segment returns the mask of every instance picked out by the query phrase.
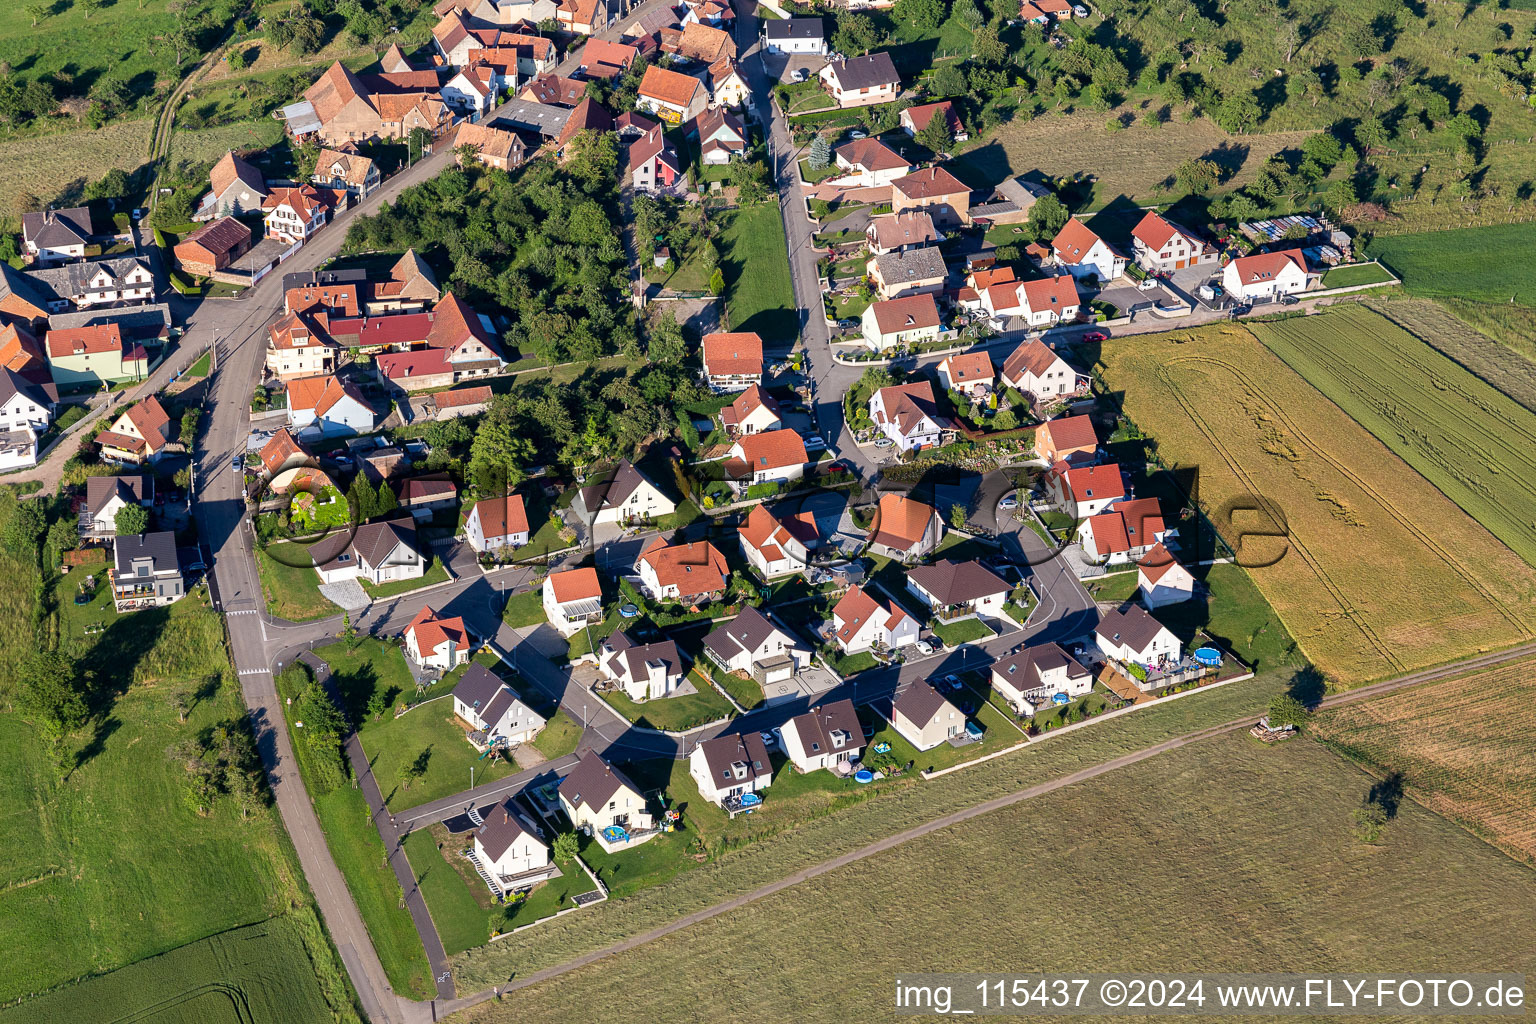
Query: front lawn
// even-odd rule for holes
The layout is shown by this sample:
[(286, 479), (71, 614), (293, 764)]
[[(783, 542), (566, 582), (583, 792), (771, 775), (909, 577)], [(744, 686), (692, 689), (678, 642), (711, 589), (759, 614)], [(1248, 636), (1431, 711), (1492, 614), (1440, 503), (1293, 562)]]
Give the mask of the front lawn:
[[(501, 757), (483, 757), (466, 741), (464, 727), (457, 722), (450, 697), (430, 701), (397, 718), (388, 710), (381, 719), (367, 721), (359, 733), (385, 800), (392, 811), (399, 811), (470, 789), (472, 768), (474, 786), (493, 781), (518, 771), (516, 763)], [(407, 780), (403, 774), (409, 768), (414, 777)]]
[(503, 621), (514, 627), (526, 627), (540, 625), (547, 621), (542, 601), (542, 586), (537, 586), (527, 592), (516, 595), (508, 599), (503, 611)]
[(548, 720), (545, 727), (534, 740), (533, 746), (550, 761), (574, 752), (578, 745), (582, 734), (582, 726), (563, 710), (558, 710)]
[(205, 377), (210, 373), (211, 357), (211, 353), (205, 352), (202, 356), (193, 363), (186, 372), (186, 375), (190, 377)]
[(644, 727), (668, 731), (681, 731), (731, 716), (734, 712), (730, 704), (712, 689), (696, 682), (697, 694), (648, 700), (642, 703), (636, 703), (620, 690), (603, 691), (601, 695), (614, 709), (631, 723)]
[(307, 551), (303, 545), (291, 542), (270, 544), (271, 549), (282, 552), (287, 556), (281, 562), (259, 546), (255, 551), (259, 577), (269, 613), (273, 616), (295, 622), (315, 620), (336, 614), (342, 610), (319, 593), (320, 577), (314, 568), (291, 565), (286, 562), (308, 558)]
[(834, 654), (826, 658), (829, 665), (836, 674), (845, 678), (864, 671), (878, 667), (881, 663), (870, 651), (863, 651), (849, 655), (840, 655)]
[(694, 866), (695, 862), (689, 857), (689, 846), (694, 839), (685, 816), (682, 827), (671, 833), (663, 833), (641, 845), (612, 854), (606, 853), (594, 838), (582, 835), (579, 855), (609, 889), (610, 898), (619, 898), (668, 881), (683, 871)]
[(799, 169), (803, 180), (810, 184), (816, 184), (822, 181), (836, 176), (843, 172), (834, 162), (830, 162), (820, 170), (812, 169), (808, 159), (802, 159), (799, 163)]
[(677, 507), (675, 512), (658, 517), (655, 521), (655, 528), (664, 534), (672, 532), (687, 526), (703, 517), (703, 513), (694, 502), (684, 499)]
[(1326, 289), (1388, 283), (1393, 280), (1393, 275), (1378, 263), (1367, 263), (1335, 267), (1325, 271), (1321, 279), (1320, 287)]
[(446, 582), (451, 578), (445, 565), (434, 556), (422, 577), (395, 581), (380, 585), (376, 585), (366, 580), (359, 581), (370, 598), (376, 600), (393, 597)]
[(932, 632), (942, 640), (950, 648), (961, 644), (990, 639), (995, 636), (992, 630), (977, 618), (969, 618), (953, 622), (943, 623), (933, 627)]
[[(761, 704), (764, 698), (761, 686), (756, 680), (716, 669), (712, 667), (714, 680), (739, 704), (746, 710), (751, 710)], [(705, 670), (701, 663), (695, 666), (690, 678), (701, 693), (708, 684), (702, 675)]]

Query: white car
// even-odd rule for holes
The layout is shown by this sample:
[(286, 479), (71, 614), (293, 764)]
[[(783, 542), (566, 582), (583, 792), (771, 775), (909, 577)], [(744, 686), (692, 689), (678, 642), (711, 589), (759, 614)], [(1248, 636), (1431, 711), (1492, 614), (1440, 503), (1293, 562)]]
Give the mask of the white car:
[(1089, 15), (1089, 11), (1084, 5), (1074, 5), (1072, 9), (1075, 17), (1082, 18), (1087, 18)]
[(860, 140), (867, 137), (867, 133), (861, 130), (857, 130), (850, 131), (849, 135), (850, 139), (856, 140)]
[(1010, 510), (1018, 507), (1019, 502), (1017, 496), (1011, 494), (1004, 497), (999, 503), (999, 508), (1005, 510)]
[(804, 446), (808, 452), (824, 450), (827, 446), (827, 442), (819, 435), (811, 435), (803, 438)]
[(875, 447), (884, 449), (892, 447), (894, 443), (890, 438), (881, 438), (875, 442)]
[(934, 653), (934, 649), (931, 643), (925, 640), (919, 640), (916, 644), (916, 649), (920, 654), (927, 655)]

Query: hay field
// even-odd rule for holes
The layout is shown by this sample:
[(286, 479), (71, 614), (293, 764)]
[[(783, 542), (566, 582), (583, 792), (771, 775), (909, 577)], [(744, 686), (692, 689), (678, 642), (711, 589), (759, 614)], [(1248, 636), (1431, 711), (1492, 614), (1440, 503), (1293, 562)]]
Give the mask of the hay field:
[(1092, 780), (928, 835), (680, 931), (455, 1016), (463, 1024), (727, 1020), (738, 1023), (893, 1020), (892, 979), (910, 971), (1274, 970), (1371, 971), (1409, 964), (1425, 969), (1536, 970), (1536, 875), (1446, 821), (1411, 803), (1402, 807), (1379, 846), (1363, 846), (1352, 837), (1352, 815), (1373, 779), (1306, 738), (1269, 748), (1239, 734), (1187, 746)]
[(1250, 543), (1248, 561), (1279, 559), (1249, 573), (1303, 650), (1337, 688), (1515, 643), (1531, 636), (1536, 622), (1536, 572), (1238, 326), (1217, 326), (1111, 341), (1102, 354), (1105, 382), (1123, 397), (1125, 412), (1154, 439), (1166, 464), (1199, 467), (1201, 500), (1233, 543), (1242, 544), (1237, 532), (1261, 526), (1257, 513), (1239, 514), (1226, 521), (1218, 512), (1228, 501), (1248, 494), (1276, 509), (1287, 525), (1288, 537)]
[(153, 119), (113, 123), (97, 130), (66, 131), (47, 135), (16, 138), (0, 143), (0, 197), (4, 197), (7, 205), (0, 213), (12, 213), (8, 202), (24, 192), (29, 192), (45, 202), (51, 201), (76, 179), (86, 182), (97, 179), (115, 167), (130, 173), (146, 163), (154, 124)]
[[(1536, 337), (1536, 311), (1507, 305), (1476, 305), (1480, 311), (1499, 315), (1497, 322), (1468, 314), (1467, 303), (1454, 308), (1454, 313), (1435, 301), (1409, 298), (1387, 299), (1372, 297), (1366, 304), (1530, 410), (1536, 411)], [(1522, 318), (1530, 321), (1530, 327), (1522, 332), (1519, 322)]]
[(1250, 329), (1267, 347), (1528, 563), (1536, 562), (1536, 414), (1396, 324), (1362, 305), (1349, 303), (1316, 315), (1251, 324)]
[(1527, 660), (1321, 712), (1310, 728), (1338, 751), (1381, 776), (1401, 771), (1408, 796), (1460, 824), (1516, 857), (1536, 866), (1536, 763), (1531, 756), (1530, 737), (1536, 725), (1531, 682), (1536, 662)]

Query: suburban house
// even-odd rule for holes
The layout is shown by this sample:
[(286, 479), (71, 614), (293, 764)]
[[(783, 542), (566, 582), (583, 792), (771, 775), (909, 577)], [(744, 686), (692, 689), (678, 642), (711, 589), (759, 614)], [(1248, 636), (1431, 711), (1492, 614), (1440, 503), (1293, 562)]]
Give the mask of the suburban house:
[(893, 213), (899, 215), (909, 211), (924, 211), (931, 216), (936, 226), (946, 228), (970, 224), (970, 189), (942, 167), (931, 167), (918, 170), (893, 182)]
[(866, 56), (831, 61), (819, 71), (819, 80), (839, 106), (844, 108), (894, 102), (900, 91), (900, 79), (890, 55), (883, 51)]
[(635, 565), (643, 593), (654, 600), (680, 603), (686, 605), (707, 603), (724, 595), (729, 571), (725, 557), (708, 541), (674, 544), (657, 537), (643, 550)]
[(891, 439), (899, 451), (906, 452), (939, 445), (946, 422), (939, 414), (931, 382), (924, 379), (915, 382), (881, 388), (871, 396), (869, 410), (870, 418), (883, 435)]
[(530, 529), (523, 497), (516, 494), (504, 495), (477, 501), (466, 518), (464, 529), (466, 540), (476, 553), (496, 552), (523, 546), (530, 541)]
[(937, 305), (931, 292), (874, 302), (865, 309), (861, 321), (861, 334), (870, 349), (878, 353), (895, 347), (937, 340), (943, 330)]
[(638, 55), (638, 50), (632, 45), (598, 39), (589, 39), (584, 45), (580, 55), (581, 64), (579, 70), (587, 79), (609, 80), (621, 77)]
[(22, 214), (22, 237), (24, 254), (40, 262), (85, 258), (85, 247), (94, 236), (89, 208), (78, 207)]
[(733, 813), (744, 808), (742, 797), (768, 789), (772, 778), (772, 765), (763, 740), (756, 731), (715, 736), (697, 745), (689, 755), (689, 770), (697, 785), (701, 796)]
[(1052, 504), (1064, 513), (1079, 521), (1095, 516), (1127, 496), (1120, 469), (1117, 463), (1072, 467), (1065, 463), (1056, 463), (1048, 470), (1044, 478), (1046, 495)]
[(168, 415), (155, 396), (151, 396), (125, 410), (96, 438), (103, 461), (134, 465), (154, 464), (165, 453), (172, 436), (172, 426)]
[(1196, 581), (1192, 574), (1176, 560), (1162, 543), (1158, 541), (1138, 562), (1138, 588), (1142, 599), (1148, 608), (1156, 608), (1194, 599), (1196, 591)]
[(891, 724), (900, 735), (920, 751), (930, 750), (949, 740), (965, 736), (965, 715), (951, 703), (929, 682), (918, 680), (909, 685), (895, 697), (892, 706)]
[(1126, 258), (1112, 248), (1100, 237), (1073, 216), (1052, 241), (1052, 251), (1056, 262), (1076, 278), (1096, 277), (1102, 284), (1118, 278), (1124, 273)]
[(499, 678), (482, 665), (471, 662), (452, 694), (454, 714), (471, 727), (470, 741), (479, 748), (490, 746), (516, 746), (533, 741), (546, 725), (545, 719), (533, 711)]
[[(646, 801), (637, 786), (595, 752), (590, 750), (582, 754), (578, 764), (559, 784), (558, 795), (561, 807), (577, 830), (589, 830), (606, 851), (632, 838), (636, 832), (647, 832), (653, 828), (654, 818), (646, 810)], [(609, 829), (619, 829), (624, 834), (615, 840), (604, 834)]]
[(766, 18), (761, 21), (764, 50), (770, 53), (783, 54), (809, 54), (825, 56), (827, 49), (823, 18), (818, 17), (797, 17), (780, 19)]
[(23, 427), (18, 430), (0, 430), (0, 471), (7, 471), (36, 465), (38, 436), (37, 432), (31, 427)]
[(1119, 564), (1139, 559), (1165, 538), (1176, 532), (1167, 528), (1158, 499), (1153, 497), (1116, 502), (1112, 508), (1086, 519), (1078, 529), (1077, 537), (1088, 560), (1095, 563)]
[(1031, 716), (1060, 693), (1072, 699), (1088, 694), (1093, 688), (1093, 675), (1054, 642), (1027, 647), (1018, 653), (993, 663), (990, 672), (990, 685), (1020, 715)]
[(1095, 629), (1096, 645), (1106, 657), (1123, 663), (1136, 665), (1143, 669), (1152, 669), (1167, 664), (1176, 663), (1181, 659), (1182, 645), (1175, 635), (1140, 606), (1132, 604), (1105, 614)]
[(268, 341), (266, 355), (266, 368), (279, 379), (284, 381), (299, 377), (324, 376), (334, 372), (338, 348), (327, 335), (315, 328), (306, 312), (295, 312), (285, 314), (268, 326)]
[(880, 299), (887, 300), (909, 295), (936, 294), (943, 291), (948, 272), (942, 253), (937, 246), (928, 246), (873, 256), (867, 263), (867, 272), (874, 282)]
[(578, 493), (572, 507), (583, 519), (593, 525), (626, 523), (650, 520), (676, 512), (676, 505), (626, 459), (619, 462), (614, 473), (609, 479), (583, 487)]
[(695, 78), (657, 66), (648, 66), (636, 94), (636, 108), (654, 114), (667, 124), (675, 126), (694, 119), (704, 112), (709, 102), (709, 94), (704, 84)]
[(329, 437), (367, 433), (375, 427), (373, 410), (361, 393), (351, 383), (344, 383), (333, 375), (295, 378), (286, 382), (289, 426), (298, 430), (300, 436), (316, 436)]
[(579, 36), (590, 36), (607, 25), (609, 20), (609, 6), (607, 0), (561, 0), (555, 19), (562, 29)]
[(942, 389), (975, 398), (980, 398), (991, 392), (996, 374), (990, 358), (985, 352), (956, 353), (945, 358), (937, 367), (937, 378)]
[(867, 137), (840, 145), (834, 151), (834, 163), (842, 173), (835, 183), (841, 186), (875, 187), (888, 185), (911, 172), (911, 163), (877, 138)]
[(437, 512), (452, 509), (457, 502), (458, 490), (455, 484), (449, 479), (418, 478), (405, 480), (400, 483), (397, 496), (400, 507), (410, 512), (413, 517), (419, 520), (431, 519)]
[(406, 628), (404, 635), (406, 655), (419, 667), (447, 672), (468, 661), (470, 652), (470, 638), (461, 617), (440, 618), (432, 607), (424, 606)]
[(334, 545), (323, 541), (311, 548), (317, 572), (325, 584), (357, 579), (377, 585), (400, 580), (418, 579), (424, 576), (427, 559), (420, 551), (414, 519), (408, 516), (403, 518), (363, 524), (348, 540), (343, 534)]
[(847, 655), (875, 649), (890, 650), (917, 643), (922, 625), (897, 603), (880, 600), (861, 586), (850, 587), (834, 608), (832, 620), (834, 634), (839, 648)]
[(527, 148), (521, 136), (516, 132), (487, 125), (465, 122), (459, 126), (454, 143), (455, 149), (462, 146), (470, 146), (474, 151), (474, 158), (484, 166), (503, 171), (510, 171), (522, 165), (527, 157)]
[(203, 196), (192, 219), (200, 223), (219, 217), (238, 216), (260, 210), (268, 191), (262, 172), (228, 150), (210, 171), (211, 192)]
[(348, 193), (355, 201), (365, 198), (377, 188), (381, 181), (379, 170), (373, 160), (344, 148), (340, 150), (323, 149), (319, 155), (309, 183), (322, 188)]
[(489, 35), (480, 48), (468, 50), (466, 63), (470, 65), (486, 65), (495, 69), (499, 92), (513, 92), (518, 82), (544, 73), (555, 66), (556, 51), (553, 40), (545, 37), (518, 32), (503, 32), (493, 37)]
[(763, 381), (763, 341), (756, 332), (714, 332), (701, 338), (701, 353), (704, 381), (714, 392), (738, 391)]
[(734, 57), (723, 57), (710, 64), (707, 72), (711, 101), (715, 107), (740, 108), (752, 94), (750, 88), (741, 73)]
[(805, 713), (790, 719), (782, 728), (782, 739), (785, 752), (797, 771), (804, 773), (837, 765), (847, 768), (851, 760), (858, 755), (864, 744), (862, 726), (852, 700), (845, 699), (814, 707)]
[(481, 119), (493, 110), (499, 96), (497, 85), (503, 78), (501, 70), (486, 63), (479, 63), (458, 68), (441, 86), (441, 98), (455, 115), (470, 120)]
[(554, 865), (550, 847), (539, 838), (539, 828), (519, 810), (514, 796), (510, 796), (482, 815), (482, 823), (474, 833), (472, 852), (474, 863), (489, 877), (498, 896), (531, 886), (552, 876), (559, 870)]
[(193, 276), (207, 277), (228, 267), (246, 253), (252, 246), (252, 233), (247, 225), (232, 217), (222, 217), (212, 221), (185, 237), (172, 248), (175, 261), (180, 268)]
[[(1022, 177), (1009, 177), (998, 183), (985, 201), (973, 207), (971, 212), (975, 218), (984, 220), (994, 226), (1027, 223), (1036, 202), (1052, 193), (1041, 184)], [(1042, 255), (1049, 256), (1049, 251), (1032, 242), (1026, 246), (1026, 253), (1032, 247), (1040, 250)]]
[(599, 668), (604, 678), (615, 682), (631, 700), (638, 702), (668, 697), (683, 682), (686, 666), (676, 645), (671, 639), (643, 645), (637, 644), (622, 630), (616, 630), (601, 643), (598, 650)]
[(155, 290), (153, 274), (146, 262), (136, 257), (123, 257), (80, 263), (72, 263), (29, 271), (27, 275), (52, 312), (59, 312), (73, 307), (83, 309), (100, 305), (155, 301)]
[(942, 537), (942, 526), (938, 513), (933, 507), (902, 495), (889, 492), (882, 494), (878, 509), (878, 517), (871, 540), (871, 553), (890, 557), (906, 562), (916, 560), (934, 549)]
[(116, 536), (116, 513), (132, 503), (144, 507), (152, 507), (154, 503), (153, 477), (136, 475), (119, 476), (91, 476), (86, 479), (86, 501), (80, 515), (80, 532), (82, 537), (94, 540)]
[(741, 436), (732, 444), (724, 467), (726, 476), (743, 488), (758, 484), (773, 483), (786, 485), (804, 478), (806, 466), (811, 460), (801, 436), (797, 431), (781, 428)]
[(183, 580), (178, 559), (174, 532), (162, 531), (133, 536), (117, 536), (114, 541), (114, 570), (111, 581), (116, 612), (124, 612), (169, 605), (184, 596)]
[(742, 553), (752, 567), (766, 580), (802, 571), (807, 568), (811, 552), (819, 545), (819, 537), (814, 516), (807, 511), (781, 518), (762, 504), (754, 506), (737, 533)]
[(626, 152), (627, 167), (633, 188), (642, 191), (658, 191), (673, 187), (682, 177), (682, 165), (677, 153), (665, 134), (662, 125), (655, 125), (639, 139), (630, 144)]
[(601, 584), (595, 568), (586, 567), (549, 573), (542, 586), (542, 604), (550, 624), (563, 635), (570, 636), (587, 626), (601, 623), (603, 616)]
[(489, 386), (478, 386), (434, 393), (427, 398), (426, 403), (435, 419), (440, 421), (450, 419), (476, 415), (484, 411), (489, 405), (492, 395)]
[(756, 608), (747, 606), (736, 618), (717, 627), (704, 640), (705, 651), (712, 661), (729, 672), (739, 672), (765, 685), (787, 681), (811, 665), (812, 651), (786, 631), (775, 624)]
[(907, 573), (907, 589), (929, 606), (935, 618), (948, 621), (975, 616), (997, 616), (1002, 614), (1004, 605), (1013, 587), (976, 560), (957, 562), (946, 559), (930, 565), (913, 566)]
[(721, 422), (727, 433), (733, 436), (756, 433), (777, 429), (782, 426), (782, 414), (778, 402), (758, 384), (753, 384), (739, 395), (731, 404), (721, 409)]
[(1030, 398), (1036, 405), (1049, 405), (1062, 397), (1074, 394), (1078, 389), (1078, 374), (1042, 340), (1034, 339), (1024, 343), (1005, 360), (1002, 372), (1002, 381)]
[(519, 98), (542, 104), (573, 109), (585, 98), (585, 82), (581, 80), (562, 76), (552, 72), (540, 75), (527, 82), (519, 93)]
[(1091, 459), (1097, 451), (1098, 443), (1095, 429), (1091, 417), (1087, 415), (1073, 415), (1054, 418), (1043, 423), (1037, 429), (1035, 435), (1035, 452), (1049, 464), (1065, 461), (1070, 463), (1084, 459)]
[(291, 243), (301, 243), (307, 240), (330, 220), (335, 211), (347, 202), (347, 193), (306, 184), (298, 187), (273, 189), (263, 204), (265, 229), (267, 236)]
[(684, 22), (674, 38), (671, 29), (663, 29), (660, 37), (662, 51), (671, 53), (686, 62), (697, 62), (707, 66), (725, 60), (734, 60), (737, 52), (732, 34), (724, 29), (695, 20)]
[(52, 420), (58, 401), (57, 387), (51, 383), (37, 383), (0, 363), (0, 431), (7, 432), (30, 430), (39, 433), (45, 431)]
[(143, 346), (125, 342), (118, 324), (113, 322), (90, 326), (48, 331), (45, 338), (48, 365), (54, 383), (60, 388), (81, 387), (97, 387), (103, 384), (143, 379), (149, 372), (149, 356)]
[(944, 238), (935, 227), (931, 214), (922, 210), (912, 210), (898, 214), (888, 214), (872, 217), (866, 229), (870, 252), (875, 255), (934, 244)]
[[(1057, 277), (1018, 282), (992, 286), (982, 293), (983, 306), (994, 315), (1016, 315), (1022, 317), (1029, 327), (1050, 327), (1062, 322), (1069, 322), (1077, 319), (1080, 308), (1080, 301), (1074, 277), (1064, 274)], [(1000, 296), (1010, 297), (1014, 301), (1008, 306), (998, 307)]]
[(694, 124), (700, 147), (701, 161), (705, 166), (722, 166), (743, 155), (747, 147), (747, 131), (740, 119), (726, 109), (711, 109), (700, 116)]
[(1224, 291), (1233, 298), (1242, 301), (1269, 301), (1304, 290), (1307, 285), (1306, 263), (1299, 250), (1289, 250), (1239, 257), (1229, 262), (1223, 272), (1222, 282)]
[(1217, 251), (1191, 232), (1165, 219), (1155, 211), (1148, 211), (1132, 231), (1133, 254), (1137, 264), (1149, 273), (1161, 273), (1216, 261)]
[(952, 101), (946, 100), (910, 107), (902, 110), (899, 119), (900, 127), (910, 136), (915, 138), (918, 133), (925, 131), (935, 116), (941, 116), (947, 122), (951, 139), (955, 142), (967, 141), (968, 135)]

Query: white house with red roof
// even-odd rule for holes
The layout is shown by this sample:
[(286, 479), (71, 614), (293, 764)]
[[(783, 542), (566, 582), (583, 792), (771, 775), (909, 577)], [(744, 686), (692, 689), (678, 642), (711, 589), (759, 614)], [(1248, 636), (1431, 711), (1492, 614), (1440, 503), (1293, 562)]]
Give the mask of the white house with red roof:
[(1054, 277), (1023, 282), (1017, 286), (1020, 309), (1019, 313), (1030, 327), (1050, 327), (1059, 323), (1075, 321), (1078, 316), (1081, 302), (1074, 277), (1068, 273)]
[(701, 338), (701, 358), (705, 383), (715, 392), (727, 392), (743, 390), (754, 384), (761, 384), (763, 376), (763, 341), (756, 332), (714, 332)]
[(723, 554), (707, 540), (673, 545), (657, 536), (642, 552), (635, 564), (643, 592), (655, 600), (695, 603), (706, 601), (722, 595), (725, 590), (729, 569)]
[(466, 519), (464, 529), (466, 540), (477, 554), (520, 547), (528, 543), (531, 532), (522, 495), (512, 494), (480, 500), (474, 505)]
[(442, 618), (438, 616), (432, 607), (424, 606), (407, 627), (404, 636), (406, 655), (417, 665), (423, 668), (449, 671), (468, 661), (470, 648), (470, 638), (461, 617)]
[(332, 374), (298, 378), (286, 382), (289, 427), (298, 431), (300, 437), (327, 437), (366, 433), (374, 427), (374, 412), (361, 393), (351, 383), (344, 383)]
[(1050, 465), (1060, 461), (1075, 462), (1094, 457), (1098, 444), (1096, 432), (1091, 417), (1086, 415), (1075, 415), (1056, 418), (1043, 423), (1037, 428), (1035, 436), (1035, 452)]
[(306, 184), (296, 187), (273, 189), (262, 204), (266, 234), (290, 243), (306, 241), (327, 222), (338, 208), (344, 208), (347, 201), (347, 193)]
[(1192, 574), (1179, 563), (1162, 543), (1156, 543), (1138, 562), (1138, 586), (1141, 597), (1148, 608), (1156, 608), (1193, 599), (1196, 591), (1196, 582)]
[(751, 511), (738, 533), (741, 550), (748, 562), (762, 577), (769, 579), (806, 570), (811, 553), (819, 545), (819, 536), (813, 514), (805, 512), (781, 517), (762, 505), (756, 505)]
[(925, 380), (882, 388), (871, 396), (869, 408), (870, 417), (881, 432), (893, 441), (899, 451), (906, 452), (939, 445), (947, 421), (938, 411), (931, 382)]
[(921, 627), (919, 622), (895, 602), (881, 600), (860, 586), (853, 586), (833, 609), (833, 629), (839, 648), (847, 655), (875, 649), (891, 650), (916, 643)]
[(726, 476), (745, 486), (767, 483), (790, 483), (804, 478), (806, 465), (810, 460), (803, 438), (796, 431), (782, 428), (744, 435), (732, 445), (725, 466)]
[(1096, 563), (1121, 564), (1137, 560), (1152, 548), (1177, 532), (1166, 525), (1157, 497), (1118, 501), (1113, 507), (1088, 518), (1078, 527), (1077, 538), (1087, 559)]
[(451, 480), (418, 478), (405, 480), (400, 483), (398, 497), (400, 507), (409, 511), (413, 517), (419, 520), (431, 519), (436, 512), (451, 508), (457, 503), (458, 489)]
[(1052, 252), (1057, 263), (1078, 279), (1095, 275), (1102, 283), (1122, 277), (1127, 260), (1081, 221), (1073, 216), (1052, 241)]
[(781, 408), (776, 400), (758, 384), (753, 384), (739, 395), (732, 403), (721, 409), (721, 422), (728, 434), (735, 436), (757, 433), (778, 429), (783, 425)]
[(951, 99), (938, 102), (910, 107), (902, 110), (899, 117), (900, 127), (910, 136), (915, 138), (917, 134), (925, 130), (935, 116), (941, 116), (947, 121), (951, 137), (954, 142), (967, 142), (968, 135)]
[(1050, 468), (1045, 477), (1046, 492), (1050, 500), (1059, 510), (1077, 520), (1087, 519), (1102, 512), (1127, 496), (1119, 466), (1113, 463), (1092, 466), (1072, 467), (1065, 463), (1057, 463)]
[(171, 439), (171, 424), (168, 415), (155, 397), (151, 396), (127, 409), (104, 431), (96, 436), (103, 461), (133, 465), (154, 464), (166, 452)]
[(1024, 343), (1009, 356), (1003, 365), (1002, 378), (1005, 383), (1031, 398), (1037, 404), (1049, 404), (1062, 397), (1074, 394), (1079, 386), (1078, 374), (1063, 359), (1041, 340), (1035, 339)]
[(870, 536), (871, 553), (905, 561), (912, 561), (935, 549), (942, 537), (943, 526), (936, 509), (927, 504), (894, 492), (882, 493), (878, 507), (878, 517)]
[(861, 321), (862, 335), (869, 348), (876, 352), (883, 352), (895, 347), (937, 340), (943, 330), (937, 305), (931, 292), (870, 303), (864, 312)]
[(1299, 250), (1289, 249), (1280, 251), (1240, 257), (1231, 261), (1223, 271), (1222, 283), (1224, 291), (1233, 298), (1243, 301), (1267, 301), (1305, 290), (1307, 283), (1306, 263)]
[(600, 624), (603, 615), (601, 583), (595, 569), (589, 567), (549, 573), (542, 587), (542, 604), (549, 622), (564, 635), (569, 636), (589, 625)]
[(945, 358), (937, 367), (937, 376), (941, 387), (945, 390), (980, 398), (991, 391), (996, 374), (990, 358), (985, 352), (955, 353)]
[(1132, 231), (1133, 254), (1137, 264), (1149, 273), (1162, 273), (1215, 261), (1217, 254), (1214, 248), (1188, 230), (1164, 218), (1155, 211), (1148, 211)]
[(888, 185), (909, 173), (912, 168), (910, 162), (877, 138), (870, 137), (853, 141), (840, 146), (834, 152), (834, 162), (842, 173), (837, 181), (838, 185), (869, 187)]

